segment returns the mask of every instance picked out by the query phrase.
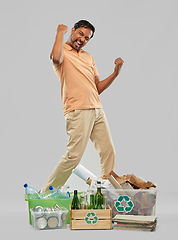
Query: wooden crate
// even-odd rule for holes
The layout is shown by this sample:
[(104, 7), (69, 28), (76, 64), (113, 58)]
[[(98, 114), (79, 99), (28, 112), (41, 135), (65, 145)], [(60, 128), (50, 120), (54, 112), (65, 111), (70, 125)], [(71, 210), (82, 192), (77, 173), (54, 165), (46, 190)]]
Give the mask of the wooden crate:
[(86, 209), (72, 210), (70, 205), (70, 228), (71, 230), (82, 229), (112, 229), (112, 210), (109, 206), (109, 209)]

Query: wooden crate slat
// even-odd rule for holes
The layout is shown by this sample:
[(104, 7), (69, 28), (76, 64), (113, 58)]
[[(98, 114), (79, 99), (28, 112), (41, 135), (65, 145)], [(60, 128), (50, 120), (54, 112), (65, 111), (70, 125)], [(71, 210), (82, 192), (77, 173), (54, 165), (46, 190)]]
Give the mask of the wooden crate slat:
[(71, 220), (70, 225), (71, 230), (88, 229), (108, 229), (108, 230), (112, 228), (112, 221), (108, 219), (109, 220), (100, 220), (94, 225), (92, 224), (88, 225), (90, 224), (85, 224), (87, 223), (83, 220)]
[(106, 209), (105, 211), (105, 209), (101, 210), (95, 209), (91, 210), (89, 209), (85, 209), (83, 210), (72, 210), (72, 213), (71, 218), (74, 219), (82, 219), (86, 217), (87, 213), (92, 212), (94, 212), (100, 220), (101, 219), (111, 218), (111, 211), (110, 209)]

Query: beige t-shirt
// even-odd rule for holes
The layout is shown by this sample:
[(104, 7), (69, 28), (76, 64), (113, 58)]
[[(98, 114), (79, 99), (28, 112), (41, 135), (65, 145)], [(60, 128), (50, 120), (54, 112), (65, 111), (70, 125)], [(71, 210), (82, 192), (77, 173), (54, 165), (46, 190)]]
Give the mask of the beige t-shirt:
[(91, 55), (83, 50), (82, 49), (78, 52), (70, 46), (64, 42), (63, 47), (63, 62), (58, 66), (53, 66), (54, 70), (56, 74), (60, 80), (61, 84), (61, 96), (63, 104), (63, 111), (64, 115), (69, 112), (78, 109), (102, 108), (98, 92), (96, 87), (95, 76), (99, 75), (95, 65), (95, 61)]

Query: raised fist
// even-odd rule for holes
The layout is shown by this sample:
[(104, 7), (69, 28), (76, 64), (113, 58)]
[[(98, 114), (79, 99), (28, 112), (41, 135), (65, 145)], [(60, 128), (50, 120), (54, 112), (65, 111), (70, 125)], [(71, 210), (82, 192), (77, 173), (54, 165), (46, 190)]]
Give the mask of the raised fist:
[(114, 73), (115, 71), (118, 75), (120, 71), (124, 62), (121, 58), (117, 58), (114, 63), (115, 63)]
[(68, 30), (68, 27), (66, 25), (60, 24), (59, 24), (56, 31), (58, 33), (59, 32), (63, 32), (64, 35)]

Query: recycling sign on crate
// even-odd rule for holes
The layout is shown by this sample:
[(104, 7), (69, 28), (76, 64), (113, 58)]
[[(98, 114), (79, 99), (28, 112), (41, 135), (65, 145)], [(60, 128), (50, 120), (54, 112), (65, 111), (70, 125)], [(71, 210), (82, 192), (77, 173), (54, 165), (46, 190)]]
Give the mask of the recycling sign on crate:
[[(115, 202), (115, 208), (116, 208), (118, 212), (123, 212), (125, 211), (127, 213), (131, 211), (132, 211), (132, 210), (134, 206), (134, 205), (129, 196), (125, 195), (121, 195)], [(125, 202), (126, 204), (126, 206), (122, 206), (124, 205), (121, 203)]]
[(93, 225), (97, 223), (98, 222), (98, 218), (94, 212), (88, 212), (85, 218), (85, 222), (88, 224), (93, 224)]

